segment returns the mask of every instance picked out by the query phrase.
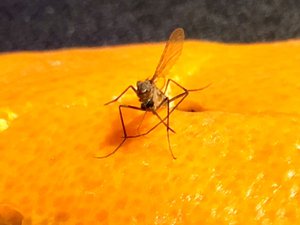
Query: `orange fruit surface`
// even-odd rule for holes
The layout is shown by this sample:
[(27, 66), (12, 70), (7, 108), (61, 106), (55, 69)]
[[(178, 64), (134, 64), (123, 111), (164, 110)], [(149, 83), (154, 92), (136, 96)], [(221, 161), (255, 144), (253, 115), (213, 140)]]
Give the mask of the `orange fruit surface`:
[[(170, 117), (170, 125), (177, 133), (170, 133), (171, 148), (178, 159), (173, 160), (169, 152), (165, 127), (161, 125), (148, 135), (128, 140), (114, 155), (104, 159), (96, 159), (95, 156), (102, 156), (114, 150), (122, 140), (122, 132), (118, 108), (118, 104), (133, 104), (139, 106), (138, 98), (129, 91), (126, 97), (108, 106), (103, 105), (119, 94), (129, 85), (135, 85), (137, 81), (152, 76), (165, 44), (146, 44), (99, 48), (62, 50), (45, 52), (24, 52), (0, 55), (0, 224), (73, 224), (296, 224), (300, 222), (300, 41), (293, 40), (283, 42), (241, 45), (232, 45), (186, 40), (181, 58), (168, 75), (188, 89), (199, 88), (211, 83), (205, 90), (191, 93)], [(135, 132), (143, 114), (126, 109), (124, 113), (126, 128), (131, 132)], [(147, 115), (140, 128), (147, 129), (158, 120), (152, 115)]]

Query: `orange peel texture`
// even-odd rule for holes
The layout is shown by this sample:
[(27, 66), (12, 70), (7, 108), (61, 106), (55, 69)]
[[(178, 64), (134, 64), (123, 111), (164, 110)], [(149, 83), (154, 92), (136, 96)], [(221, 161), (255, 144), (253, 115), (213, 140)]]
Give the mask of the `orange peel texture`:
[[(200, 88), (212, 82), (210, 87), (200, 92), (192, 92), (181, 106), (170, 116), (170, 125), (177, 133), (170, 133), (171, 147), (178, 160), (173, 160), (168, 150), (166, 128), (162, 125), (146, 136), (129, 140), (111, 157), (99, 160), (94, 158), (112, 151), (121, 141), (122, 132), (118, 109), (119, 104), (138, 104), (135, 94), (129, 94), (117, 103), (107, 106), (103, 105), (119, 94), (129, 85), (152, 76), (165, 43), (87, 49), (77, 49), (43, 52), (24, 52), (0, 55), (0, 224), (24, 224), (238, 224), (297, 224), (300, 220), (300, 79), (300, 41), (294, 40), (284, 42), (242, 45), (230, 45), (186, 40), (181, 58), (168, 75), (188, 89)], [(127, 130), (134, 132), (142, 115), (128, 110), (125, 114)], [(156, 119), (149, 114), (141, 125), (147, 128)]]

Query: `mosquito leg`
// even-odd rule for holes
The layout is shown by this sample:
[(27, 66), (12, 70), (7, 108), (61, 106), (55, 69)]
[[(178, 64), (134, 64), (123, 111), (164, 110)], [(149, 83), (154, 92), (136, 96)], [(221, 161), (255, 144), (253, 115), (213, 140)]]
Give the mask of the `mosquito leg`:
[[(171, 115), (177, 107), (181, 104), (184, 99), (188, 96), (189, 92), (198, 91), (202, 90), (210, 86), (212, 84), (209, 84), (201, 88), (197, 89), (193, 89), (189, 90), (185, 88), (181, 85), (179, 84), (175, 81), (171, 79), (168, 79), (166, 85), (166, 89), (165, 87), (164, 93), (165, 93), (170, 83), (171, 82), (172, 82), (183, 90), (183, 93), (179, 94), (178, 95), (173, 97), (174, 98), (169, 99), (169, 103), (174, 101), (179, 98), (181, 98), (173, 108), (169, 111), (169, 115)], [(159, 122), (149, 130), (146, 132), (142, 134), (139, 135), (146, 135), (148, 134), (158, 127), (162, 122), (161, 120), (160, 122)], [(162, 119), (164, 121), (168, 118), (166, 117)], [(134, 137), (136, 136), (130, 136), (130, 138)]]
[(167, 99), (167, 127), (168, 125), (167, 130), (167, 136), (169, 148), (169, 150), (171, 154), (173, 159), (177, 159), (176, 158), (173, 153), (170, 142), (169, 131), (169, 123), (170, 107), (170, 102), (168, 98)]
[[(146, 115), (148, 111), (145, 111), (144, 115), (143, 116), (142, 120), (139, 125), (137, 129), (139, 134), (139, 130)], [(156, 112), (152, 112), (161, 120), (163, 120), (161, 118)], [(168, 130), (171, 130), (171, 132), (176, 133), (172, 128), (168, 126)], [(165, 122), (164, 125), (166, 126)], [(129, 135), (128, 138), (130, 138)], [(160, 121), (162, 122), (164, 121)]]
[(140, 128), (142, 124), (147, 113), (147, 112), (146, 110), (139, 125), (137, 129), (138, 133), (140, 133)]
[[(170, 99), (166, 98), (168, 110), (167, 116), (162, 119), (157, 113), (155, 110), (154, 113), (160, 120), (156, 125), (146, 132), (145, 133), (133, 136), (127, 136), (127, 133), (125, 127), (122, 113), (121, 109), (122, 107), (127, 108), (129, 108), (137, 110), (144, 111), (143, 109), (134, 106), (126, 105), (120, 105), (119, 107), (120, 117), (122, 125), (123, 131), (123, 136), (124, 134), (123, 140), (116, 149), (112, 152), (104, 156), (96, 157), (97, 158), (106, 158), (114, 154), (124, 143), (127, 139), (128, 138), (133, 138), (146, 135), (150, 133), (152, 131), (162, 123), (167, 127), (169, 148), (172, 156), (175, 160), (176, 158), (171, 149), (169, 138), (169, 130), (173, 131), (171, 132), (175, 132), (174, 130), (169, 127), (169, 117), (174, 111), (182, 102), (187, 96), (188, 96), (189, 92), (198, 91), (202, 90), (210, 86), (212, 84), (209, 84), (201, 88), (197, 89), (191, 89), (189, 90), (185, 88), (172, 79), (168, 79), (164, 93), (166, 92), (168, 85), (169, 87), (170, 82), (172, 82), (183, 90), (184, 92)], [(136, 90), (133, 86), (129, 86), (115, 99), (105, 104), (106, 105), (112, 103), (116, 101), (130, 88), (132, 88), (136, 94)], [(169, 104), (179, 98), (181, 98), (174, 107), (170, 110), (170, 108)], [(164, 100), (159, 107), (165, 103)], [(164, 122), (167, 118), (167, 124)]]
[[(166, 119), (165, 117), (163, 120), (155, 110), (150, 111), (155, 115), (157, 116), (160, 121), (158, 124), (157, 124), (152, 128), (148, 131), (144, 133), (136, 135), (127, 136), (127, 138), (134, 138), (146, 135), (149, 133), (159, 125), (162, 123), (168, 128), (171, 132), (176, 133), (173, 129), (164, 122)], [(164, 104), (168, 101), (169, 101), (168, 98), (165, 98), (160, 104), (157, 108), (158, 109)]]
[[(164, 123), (164, 122), (167, 118), (178, 106), (187, 96), (188, 94), (188, 90), (183, 87), (182, 86), (178, 84), (180, 88), (181, 88), (185, 91), (184, 92), (176, 96), (171, 99), (166, 98), (158, 107), (158, 108), (162, 106), (168, 99), (169, 103), (172, 102), (177, 99), (181, 97), (183, 98), (170, 110), (168, 115), (164, 118), (163, 119), (158, 116), (160, 120), (157, 124), (150, 129), (148, 131), (138, 135), (128, 136), (128, 138), (133, 138), (146, 135), (153, 131), (155, 129), (162, 123)], [(166, 84), (166, 88), (165, 90), (166, 92), (167, 88), (172, 80), (170, 79), (168, 79)], [(154, 115), (156, 113), (158, 115), (155, 111)], [(177, 84), (176, 81), (175, 84)]]
[(173, 131), (171, 132), (176, 133), (171, 127), (168, 127), (170, 126), (163, 121), (167, 119), (165, 119), (163, 120), (155, 110), (152, 110), (152, 113), (157, 116), (160, 121), (160, 123), (163, 123), (166, 127), (167, 129)]
[(102, 156), (100, 156), (94, 157), (100, 159), (106, 158), (112, 155), (117, 152), (117, 151), (124, 143), (127, 139), (128, 138), (125, 126), (122, 112), (122, 108), (128, 108), (136, 110), (145, 111), (140, 108), (134, 106), (126, 105), (119, 105), (119, 110), (120, 118), (122, 126), (123, 132), (123, 139), (121, 143), (111, 152), (106, 155)]
[(146, 135), (148, 134), (152, 131), (162, 123), (162, 121), (165, 121), (174, 111), (188, 95), (188, 92), (183, 92), (185, 93), (182, 93), (170, 99), (169, 102), (170, 103), (179, 98), (182, 97), (178, 103), (170, 110), (167, 116), (163, 118), (161, 122), (158, 123), (144, 134), (142, 135)]
[(163, 93), (166, 94), (166, 92), (168, 88), (170, 81), (170, 79), (168, 79), (166, 84), (165, 89)]
[[(170, 107), (170, 102), (168, 98), (165, 99), (167, 100), (165, 100), (167, 104), (167, 124), (165, 124), (165, 122), (163, 120), (155, 110), (152, 110), (152, 113), (158, 117), (160, 121), (159, 124), (162, 123), (164, 123), (167, 129), (167, 138), (168, 142), (169, 150), (171, 154), (173, 159), (177, 159), (176, 158), (173, 153), (171, 148), (169, 132), (171, 130), (172, 132), (172, 128), (170, 128), (169, 123)], [(126, 138), (133, 138), (142, 136), (145, 134), (138, 134), (140, 135), (126, 136)], [(142, 109), (136, 108), (140, 110)], [(131, 105), (130, 108), (132, 107)]]
[[(155, 115), (157, 116), (160, 121), (156, 126), (155, 124), (155, 129), (159, 124), (163, 123), (167, 128), (169, 130), (174, 133), (176, 133), (173, 129), (166, 124), (164, 120), (166, 120), (166, 118), (163, 120), (155, 110), (150, 111)], [(133, 135), (129, 135), (125, 137), (127, 138), (135, 138), (147, 135), (149, 132), (148, 130), (147, 132), (141, 134)], [(153, 129), (152, 127), (151, 131)]]
[(127, 139), (125, 137), (115, 150), (111, 152), (106, 155), (102, 156), (95, 156), (95, 158), (100, 159), (108, 158), (110, 156), (117, 152), (117, 151), (124, 143)]
[[(127, 105), (120, 105), (119, 108), (123, 107), (124, 108), (128, 108), (136, 110), (143, 111), (145, 112), (145, 110), (135, 106)], [(163, 121), (166, 119), (162, 120), (162, 119), (157, 113), (156, 111), (152, 110), (151, 112), (155, 114), (161, 121), (161, 123), (162, 123), (172, 131), (175, 132), (172, 128), (168, 127), (166, 123)], [(124, 132), (124, 136), (126, 133), (126, 137), (129, 138), (129, 135), (128, 137), (125, 129), (125, 126), (123, 122), (123, 119), (122, 114), (120, 109), (120, 116), (122, 120), (122, 124)]]
[(174, 101), (179, 98), (182, 97), (182, 98), (172, 109), (170, 113), (172, 113), (181, 103), (184, 99), (188, 96), (189, 92), (199, 91), (203, 90), (207, 88), (211, 85), (211, 83), (203, 87), (196, 89), (189, 89), (189, 90), (185, 88), (181, 85), (175, 81), (171, 79), (168, 79), (167, 83), (168, 85), (171, 81), (172, 82), (183, 90), (184, 92), (176, 96), (171, 99), (170, 98), (170, 102)]
[(189, 90), (185, 88), (181, 85), (175, 81), (171, 79), (168, 79), (166, 87), (167, 87), (167, 85), (171, 82), (172, 82), (179, 87), (185, 91), (189, 92), (200, 91), (207, 88), (212, 84), (210, 83), (207, 85), (203, 87), (196, 89), (189, 89)]
[(104, 104), (105, 105), (111, 104), (112, 103), (118, 101), (118, 99), (122, 97), (130, 88), (136, 93), (137, 93), (137, 90), (131, 85), (127, 87), (119, 96), (112, 100)]

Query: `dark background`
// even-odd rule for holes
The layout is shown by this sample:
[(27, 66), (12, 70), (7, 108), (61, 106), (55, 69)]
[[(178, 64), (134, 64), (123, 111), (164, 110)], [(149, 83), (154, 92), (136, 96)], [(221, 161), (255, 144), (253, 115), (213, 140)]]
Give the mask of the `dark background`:
[(193, 0), (189, 1), (177, 0), (144, 1), (136, 0), (111, 1), (95, 0), (0, 0), (0, 51), (56, 49), (57, 48), (79, 46), (95, 46), (112, 45), (137, 42), (156, 41), (166, 40), (170, 32), (176, 27), (183, 27), (186, 31), (188, 38), (196, 38), (224, 42), (262, 42), (300, 37), (300, 0)]

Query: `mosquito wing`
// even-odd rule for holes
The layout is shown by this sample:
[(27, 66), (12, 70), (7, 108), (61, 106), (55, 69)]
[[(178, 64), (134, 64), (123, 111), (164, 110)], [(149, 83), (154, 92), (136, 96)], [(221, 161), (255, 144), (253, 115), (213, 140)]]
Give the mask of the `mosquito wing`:
[(184, 37), (184, 30), (181, 28), (176, 28), (171, 34), (168, 41), (167, 42), (159, 62), (153, 77), (152, 77), (151, 81), (154, 82), (158, 79), (157, 78), (161, 77), (165, 78), (165, 76), (170, 70), (173, 66), (181, 54), (183, 45)]

